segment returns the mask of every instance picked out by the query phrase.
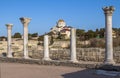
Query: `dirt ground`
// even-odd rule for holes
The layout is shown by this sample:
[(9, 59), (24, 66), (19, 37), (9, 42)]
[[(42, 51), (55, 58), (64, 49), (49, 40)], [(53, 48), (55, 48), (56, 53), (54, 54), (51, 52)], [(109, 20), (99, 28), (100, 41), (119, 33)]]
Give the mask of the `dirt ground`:
[(108, 76), (98, 75), (95, 74), (95, 70), (91, 69), (79, 68), (72, 67), (58, 66), (51, 66), (35, 65), (26, 64), (6, 63), (0, 63), (0, 78), (120, 78), (118, 77), (112, 77)]

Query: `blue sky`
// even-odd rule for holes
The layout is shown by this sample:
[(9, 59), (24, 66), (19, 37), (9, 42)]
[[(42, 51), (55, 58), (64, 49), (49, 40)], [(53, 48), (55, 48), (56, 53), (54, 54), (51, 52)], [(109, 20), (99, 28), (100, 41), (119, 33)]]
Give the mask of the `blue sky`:
[(113, 15), (113, 27), (115, 27), (120, 28), (120, 0), (0, 0), (0, 36), (5, 35), (6, 37), (7, 33), (7, 30), (5, 24), (10, 23), (14, 24), (12, 31), (12, 35), (13, 34), (16, 32), (24, 33), (23, 32), (23, 27), (19, 19), (21, 17), (27, 17), (32, 18), (32, 19), (29, 25), (29, 32), (32, 33), (37, 32), (40, 34), (42, 34), (46, 32), (49, 32), (50, 28), (56, 25), (56, 23), (59, 19), (63, 19), (66, 21), (67, 25), (82, 29), (88, 30), (90, 29), (94, 30), (97, 28), (102, 28), (105, 26), (104, 23), (104, 14), (101, 7), (113, 5), (116, 9)]

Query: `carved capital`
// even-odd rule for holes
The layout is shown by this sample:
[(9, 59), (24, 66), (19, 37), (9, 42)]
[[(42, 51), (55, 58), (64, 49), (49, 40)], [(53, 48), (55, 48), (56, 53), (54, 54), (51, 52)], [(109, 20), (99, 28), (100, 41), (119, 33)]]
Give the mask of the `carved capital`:
[(31, 19), (29, 18), (21, 17), (20, 20), (23, 25), (26, 26), (29, 24)]
[(104, 7), (102, 8), (104, 12), (105, 15), (109, 15), (112, 16), (112, 15), (115, 10), (116, 9), (112, 6), (108, 6), (110, 7)]
[(8, 29), (12, 29), (13, 24), (6, 24), (6, 26)]

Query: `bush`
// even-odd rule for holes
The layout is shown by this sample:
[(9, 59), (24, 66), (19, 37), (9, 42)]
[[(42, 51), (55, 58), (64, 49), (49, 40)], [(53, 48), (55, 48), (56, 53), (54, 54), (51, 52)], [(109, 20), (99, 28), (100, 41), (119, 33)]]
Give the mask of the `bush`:
[(17, 33), (14, 34), (13, 38), (21, 38), (23, 36), (21, 34), (17, 32)]
[(120, 46), (120, 37), (116, 38), (113, 38), (113, 47), (117, 47)]
[(105, 40), (103, 39), (99, 39), (93, 38), (95, 39), (90, 39), (90, 47), (96, 47), (101, 48), (105, 48)]

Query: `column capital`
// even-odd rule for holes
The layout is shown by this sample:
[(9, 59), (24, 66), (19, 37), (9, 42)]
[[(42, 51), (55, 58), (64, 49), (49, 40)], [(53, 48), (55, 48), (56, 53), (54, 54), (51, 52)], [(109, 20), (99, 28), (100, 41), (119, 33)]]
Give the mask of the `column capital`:
[(11, 29), (13, 25), (14, 24), (5, 24), (8, 29)]
[(112, 15), (115, 10), (114, 6), (107, 6), (102, 8), (104, 12), (105, 15), (109, 15), (112, 16)]
[[(19, 18), (22, 24), (25, 26), (28, 25), (30, 22), (31, 18), (24, 17), (20, 17), (22, 18)], [(25, 25), (25, 24), (26, 24), (26, 25)]]

